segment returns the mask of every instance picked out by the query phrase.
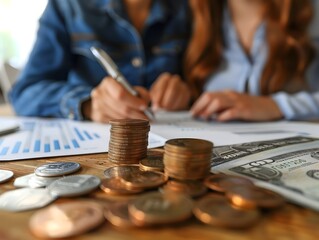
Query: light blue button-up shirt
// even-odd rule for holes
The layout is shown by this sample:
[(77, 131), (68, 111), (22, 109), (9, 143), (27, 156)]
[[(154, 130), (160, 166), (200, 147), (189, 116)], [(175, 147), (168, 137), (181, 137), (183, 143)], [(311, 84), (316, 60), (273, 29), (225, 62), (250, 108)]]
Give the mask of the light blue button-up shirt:
[[(260, 95), (260, 82), (267, 58), (268, 53), (266, 39), (266, 27), (264, 23), (260, 25), (254, 35), (253, 43), (249, 57), (245, 52), (240, 42), (228, 11), (225, 11), (223, 25), (223, 32), (225, 41), (225, 45), (223, 53), (223, 62), (220, 68), (210, 76), (204, 87), (204, 91), (215, 91), (232, 90), (257, 96)], [(297, 92), (291, 93), (284, 91), (275, 93), (271, 95), (279, 107), (283, 114), (285, 119), (296, 120), (319, 118), (319, 29), (319, 1), (313, 0), (314, 5), (315, 15), (312, 25), (309, 29), (309, 33), (313, 42), (314, 47), (317, 51), (312, 63), (308, 68), (306, 72), (307, 90), (301, 89)]]

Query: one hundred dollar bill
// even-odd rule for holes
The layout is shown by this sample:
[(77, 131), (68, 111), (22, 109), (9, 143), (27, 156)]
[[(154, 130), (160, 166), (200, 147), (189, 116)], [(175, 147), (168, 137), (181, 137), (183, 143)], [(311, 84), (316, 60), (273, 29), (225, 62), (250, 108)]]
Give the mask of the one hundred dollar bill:
[(211, 171), (215, 173), (220, 172), (228, 174), (239, 175), (248, 177), (254, 180), (255, 184), (275, 191), (284, 196), (290, 201), (309, 208), (319, 211), (319, 139), (300, 136), (269, 141), (262, 141), (239, 144), (217, 147), (215, 147), (213, 151), (212, 166)]

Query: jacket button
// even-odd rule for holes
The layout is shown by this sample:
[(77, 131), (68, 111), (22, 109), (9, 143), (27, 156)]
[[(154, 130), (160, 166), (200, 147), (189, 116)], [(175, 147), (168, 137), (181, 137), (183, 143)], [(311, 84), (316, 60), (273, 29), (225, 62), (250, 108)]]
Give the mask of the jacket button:
[(136, 57), (134, 58), (133, 58), (131, 62), (133, 66), (137, 68), (137, 67), (141, 67), (143, 64), (143, 62), (141, 58), (137, 57)]

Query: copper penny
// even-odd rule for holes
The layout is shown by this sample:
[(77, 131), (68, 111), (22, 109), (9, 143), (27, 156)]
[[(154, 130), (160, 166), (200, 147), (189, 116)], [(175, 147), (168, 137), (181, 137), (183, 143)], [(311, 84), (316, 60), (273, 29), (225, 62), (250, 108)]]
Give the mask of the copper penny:
[(79, 202), (71, 202), (60, 204), (56, 204), (44, 209), (37, 212), (31, 217), (30, 221), (29, 226), (33, 234), (38, 237), (43, 238), (61, 238), (79, 235), (99, 226), (105, 219), (103, 213), (103, 208), (98, 204), (93, 202), (85, 201)]
[(212, 190), (219, 192), (224, 192), (228, 191), (233, 187), (239, 186), (240, 185), (249, 186), (253, 186), (254, 184), (252, 181), (246, 178), (241, 177), (222, 174), (214, 174), (216, 175), (211, 175), (207, 177), (204, 181), (205, 185)]
[(233, 188), (228, 192), (226, 192), (226, 196), (230, 199), (233, 204), (240, 207), (249, 208), (255, 207), (268, 208), (277, 208), (281, 206), (285, 203), (285, 199), (280, 195), (270, 190), (254, 186), (238, 186), (234, 188)]
[(237, 208), (229, 203), (228, 199), (225, 196), (216, 194), (209, 194), (198, 201), (195, 205), (193, 212), (196, 217), (202, 222), (214, 226), (234, 228), (244, 228), (252, 226), (260, 217), (260, 212), (256, 209), (243, 209)]
[(152, 192), (139, 197), (134, 200), (130, 203), (128, 207), (129, 213), (135, 225), (146, 226), (162, 224), (166, 224), (178, 222), (186, 220), (192, 216), (192, 211), (193, 203), (192, 199), (185, 195), (174, 193), (166, 193), (162, 194), (158, 192)]

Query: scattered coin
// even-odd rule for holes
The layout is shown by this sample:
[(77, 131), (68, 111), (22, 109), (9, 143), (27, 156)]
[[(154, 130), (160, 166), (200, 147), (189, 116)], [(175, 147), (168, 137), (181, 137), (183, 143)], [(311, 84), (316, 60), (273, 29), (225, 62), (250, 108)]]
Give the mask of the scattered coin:
[(192, 215), (192, 211), (193, 203), (192, 199), (185, 195), (173, 193), (166, 193), (162, 194), (158, 192), (152, 192), (139, 197), (134, 200), (129, 204), (128, 209), (130, 215), (135, 225), (142, 226), (148, 226), (153, 225), (174, 223), (183, 221), (189, 219)]
[(71, 197), (84, 195), (89, 193), (95, 189), (100, 185), (101, 181), (98, 177), (91, 175), (71, 175), (73, 176), (69, 176), (62, 178), (61, 178), (51, 183), (48, 187), (49, 192), (54, 196), (63, 197)]
[(31, 174), (30, 174), (16, 178), (13, 184), (16, 187), (21, 187), (38, 188), (45, 187), (49, 185), (54, 181), (60, 178), (61, 177), (42, 177), (38, 176), (33, 173)]
[(112, 178), (116, 177), (120, 179), (127, 187), (127, 189), (133, 189), (131, 190), (137, 189), (137, 190), (141, 189), (145, 189), (154, 188), (159, 186), (163, 184), (167, 181), (167, 176), (165, 175), (161, 172), (149, 171), (145, 171), (141, 170), (137, 164), (133, 165), (123, 165), (111, 167), (109, 168), (104, 171), (104, 175), (108, 178)]
[(106, 193), (112, 195), (121, 195), (136, 194), (144, 191), (145, 190), (141, 188), (141, 189), (136, 188), (134, 189), (129, 189), (125, 183), (119, 177), (116, 177), (112, 178), (107, 178), (102, 180), (101, 183), (100, 188)]
[(148, 155), (147, 158), (142, 159), (140, 162), (140, 167), (142, 170), (155, 171), (164, 171), (163, 154), (156, 156), (152, 156)]
[(192, 180), (185, 181), (173, 179), (171, 180), (170, 180), (162, 187), (160, 189), (161, 192), (176, 192), (191, 196), (195, 198), (204, 195), (207, 191), (207, 189), (201, 181), (195, 181), (197, 180), (190, 181)]
[(131, 218), (128, 211), (128, 203), (126, 202), (117, 202), (112, 204), (107, 208), (105, 209), (104, 214), (105, 218), (112, 224), (115, 226), (123, 228), (129, 228), (135, 226), (131, 219)]
[(222, 174), (216, 174), (208, 176), (204, 181), (204, 184), (209, 188), (212, 190), (219, 192), (224, 192), (229, 191), (232, 187), (236, 187), (240, 185), (249, 186), (253, 186), (254, 184), (251, 180), (238, 176), (234, 176)]
[(281, 206), (285, 203), (285, 199), (280, 195), (270, 190), (254, 186), (238, 186), (234, 188), (231, 188), (229, 192), (226, 192), (226, 196), (230, 199), (233, 204), (240, 207), (247, 208), (259, 207), (264, 208), (277, 208)]
[(98, 204), (93, 202), (85, 201), (87, 202), (73, 202), (60, 204), (56, 204), (44, 209), (37, 212), (31, 217), (29, 224), (30, 229), (35, 236), (41, 238), (62, 238), (74, 236), (82, 234), (91, 230), (103, 223), (104, 219), (103, 212), (103, 208)]
[(213, 226), (235, 228), (244, 228), (252, 226), (260, 217), (260, 212), (256, 209), (241, 209), (231, 205), (226, 197), (222, 195), (215, 194), (211, 194), (204, 197), (197, 202), (193, 210), (194, 215), (202, 222)]
[(51, 195), (47, 189), (39, 188), (35, 189), (29, 188), (20, 188), (22, 189), (11, 190), (13, 191), (8, 191), (0, 195), (0, 209), (17, 212), (15, 211), (22, 211), (40, 208), (45, 206), (52, 202), (56, 199), (56, 197)]
[(9, 180), (13, 177), (14, 173), (12, 171), (6, 170), (1, 170), (0, 168), (0, 183), (3, 183)]
[(53, 162), (55, 163), (51, 163), (45, 164), (36, 168), (35, 170), (35, 174), (38, 176), (49, 177), (57, 176), (61, 176), (65, 175), (78, 171), (81, 167), (79, 163), (73, 162)]
[(62, 177), (41, 177), (34, 174), (33, 174), (29, 180), (28, 185), (29, 183), (29, 187), (34, 188), (40, 188), (49, 186), (51, 183), (61, 178)]

